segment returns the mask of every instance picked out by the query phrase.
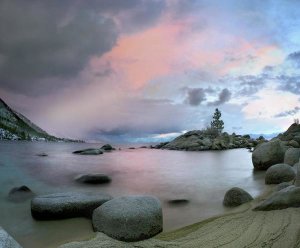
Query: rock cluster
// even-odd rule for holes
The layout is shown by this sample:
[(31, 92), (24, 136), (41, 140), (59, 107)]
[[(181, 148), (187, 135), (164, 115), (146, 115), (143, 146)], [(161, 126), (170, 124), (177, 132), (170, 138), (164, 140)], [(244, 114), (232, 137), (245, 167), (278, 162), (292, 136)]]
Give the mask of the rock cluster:
[(74, 151), (73, 154), (84, 155), (99, 155), (104, 153), (105, 152), (109, 152), (115, 150), (115, 148), (114, 148), (109, 144), (105, 144), (107, 145), (104, 145), (100, 148), (90, 148)]
[(217, 136), (214, 135), (201, 130), (193, 130), (195, 131), (190, 131), (184, 134), (179, 136), (170, 142), (161, 143), (151, 148), (163, 149), (178, 150), (192, 151), (215, 150), (222, 150), (238, 148), (250, 148), (254, 147), (259, 144), (265, 142), (265, 138), (261, 137), (257, 139), (253, 139), (248, 135), (237, 135), (234, 133), (230, 135), (225, 132)]

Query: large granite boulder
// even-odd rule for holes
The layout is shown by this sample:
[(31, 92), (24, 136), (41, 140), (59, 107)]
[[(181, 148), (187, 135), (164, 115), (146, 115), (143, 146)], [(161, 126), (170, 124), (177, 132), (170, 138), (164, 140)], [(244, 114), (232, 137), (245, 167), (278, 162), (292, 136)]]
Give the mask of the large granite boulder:
[(262, 202), (255, 208), (252, 210), (259, 211), (257, 210), (263, 211), (276, 210), (283, 209), (291, 207), (300, 207), (300, 187), (290, 186), (279, 191), (274, 193), (267, 199)]
[(227, 191), (224, 197), (223, 204), (224, 206), (229, 207), (235, 207), (250, 201), (254, 199), (253, 198), (249, 193), (242, 189), (237, 187), (234, 187)]
[(296, 175), (295, 171), (293, 169), (290, 165), (286, 164), (277, 164), (268, 168), (268, 169), (266, 172), (265, 179), (265, 183), (268, 184), (278, 184), (284, 182), (288, 182), (294, 179), (295, 179)]
[(93, 174), (86, 174), (77, 176), (75, 179), (78, 182), (88, 184), (103, 184), (111, 182), (111, 178), (104, 174), (97, 173)]
[(11, 237), (0, 225), (0, 247), (3, 248), (22, 248), (18, 243), (18, 242)]
[(83, 193), (68, 192), (64, 193), (58, 193), (46, 195), (38, 196), (31, 200), (31, 211), (33, 218), (40, 220), (61, 219), (77, 217), (91, 217), (94, 209), (95, 209), (104, 203), (112, 199), (112, 197), (106, 194), (98, 193)]
[(92, 220), (94, 229), (96, 231), (102, 232), (113, 238), (124, 241), (136, 241), (149, 238), (161, 232), (163, 227), (162, 210), (160, 202), (156, 197), (150, 196), (128, 196), (124, 197), (119, 197), (105, 203), (94, 211)]
[(289, 146), (291, 146), (295, 148), (299, 148), (300, 147), (298, 142), (294, 140), (290, 140), (288, 143)]
[(27, 186), (23, 185), (22, 186), (13, 188), (10, 191), (8, 195), (8, 199), (13, 202), (22, 202), (32, 198), (34, 195), (34, 194)]
[(299, 162), (300, 154), (300, 148), (289, 148), (285, 153), (284, 159), (284, 163), (287, 164), (291, 165), (292, 166), (298, 162)]
[(269, 142), (260, 144), (253, 152), (252, 155), (252, 161), (255, 169), (261, 170), (265, 170), (269, 168), (271, 166), (275, 164), (282, 163), (284, 160), (284, 156), (287, 149), (283, 142), (278, 139), (276, 139)]
[(78, 150), (73, 152), (73, 154), (84, 155), (96, 155), (103, 154), (103, 151), (101, 149), (93, 148), (87, 148), (89, 149)]

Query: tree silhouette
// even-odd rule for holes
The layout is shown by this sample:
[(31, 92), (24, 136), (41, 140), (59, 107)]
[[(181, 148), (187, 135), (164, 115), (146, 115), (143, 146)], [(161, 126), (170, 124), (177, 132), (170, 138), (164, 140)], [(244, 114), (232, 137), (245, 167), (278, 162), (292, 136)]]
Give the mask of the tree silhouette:
[(221, 134), (223, 129), (224, 129), (224, 124), (223, 120), (220, 119), (222, 114), (221, 115), (221, 111), (217, 110), (219, 109), (217, 107), (213, 116), (213, 120), (211, 122), (211, 128), (217, 130), (218, 134)]

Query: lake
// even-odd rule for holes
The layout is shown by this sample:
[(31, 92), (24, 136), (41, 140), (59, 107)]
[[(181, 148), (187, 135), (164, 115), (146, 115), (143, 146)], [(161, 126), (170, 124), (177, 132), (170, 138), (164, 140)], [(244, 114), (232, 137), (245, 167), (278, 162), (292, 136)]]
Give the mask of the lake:
[[(35, 194), (42, 194), (71, 191), (93, 191), (109, 193), (114, 197), (132, 194), (150, 194), (158, 197), (162, 201), (164, 222), (164, 231), (172, 230), (181, 227), (203, 220), (210, 217), (228, 212), (229, 210), (223, 207), (222, 203), (225, 192), (235, 186), (243, 188), (253, 196), (257, 196), (266, 188), (264, 184), (264, 172), (254, 171), (251, 160), (251, 154), (245, 149), (239, 149), (224, 151), (211, 151), (193, 152), (145, 149), (127, 149), (133, 145), (122, 146), (122, 149), (96, 156), (85, 156), (72, 154), (73, 151), (84, 148), (102, 146), (97, 144), (75, 143), (18, 142), (2, 141), (0, 145), (0, 224), (5, 229), (25, 248), (56, 247), (60, 244), (75, 240), (86, 239), (94, 236), (90, 221), (83, 218), (55, 221), (36, 221), (32, 219), (30, 212), (30, 200), (20, 203), (15, 203), (8, 201), (7, 196), (11, 188), (23, 185), (28, 186)], [(73, 178), (82, 173), (103, 173), (112, 177), (112, 183), (105, 185), (83, 185), (75, 182)], [(189, 199), (189, 204), (175, 206), (169, 205), (167, 201), (179, 198)], [(47, 153), (48, 157), (39, 157), (35, 154), (43, 152)]]

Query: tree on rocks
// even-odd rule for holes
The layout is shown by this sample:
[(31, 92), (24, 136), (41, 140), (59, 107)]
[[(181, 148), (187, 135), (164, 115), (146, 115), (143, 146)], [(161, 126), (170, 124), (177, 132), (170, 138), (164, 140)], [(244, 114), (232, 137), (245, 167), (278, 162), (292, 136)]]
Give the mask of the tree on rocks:
[(221, 115), (221, 111), (217, 110), (219, 109), (217, 108), (216, 107), (215, 112), (213, 116), (213, 120), (211, 122), (211, 129), (217, 130), (218, 134), (221, 134), (223, 129), (224, 129), (224, 124), (223, 120), (220, 119), (222, 114)]

